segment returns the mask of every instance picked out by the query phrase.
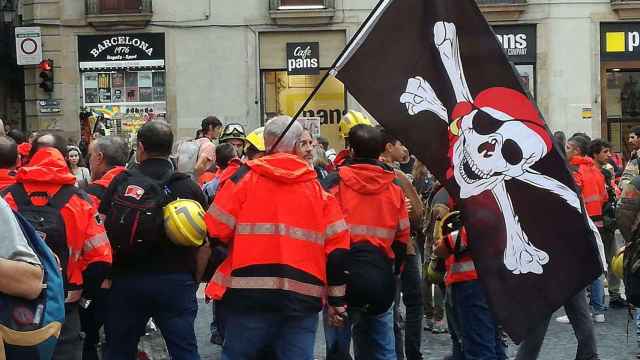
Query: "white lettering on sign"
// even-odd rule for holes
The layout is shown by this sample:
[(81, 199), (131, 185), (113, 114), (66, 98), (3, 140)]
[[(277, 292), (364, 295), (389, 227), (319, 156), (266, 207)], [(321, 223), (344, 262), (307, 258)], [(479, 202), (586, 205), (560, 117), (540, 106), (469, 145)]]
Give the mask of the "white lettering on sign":
[(120, 36), (107, 39), (98, 44), (96, 48), (92, 49), (90, 52), (94, 58), (98, 57), (103, 51), (113, 46), (117, 46), (116, 51), (123, 53), (123, 52), (127, 53), (129, 52), (128, 47), (126, 51), (122, 50), (120, 45), (126, 45), (136, 47), (140, 49), (148, 55), (151, 56), (154, 49), (147, 43), (137, 38), (131, 38), (127, 36)]
[(523, 56), (527, 55), (527, 45), (528, 47), (527, 39), (527, 35), (521, 33), (519, 34), (497, 34), (496, 36), (498, 40), (502, 45), (507, 55), (512, 56)]
[(634, 48), (640, 46), (640, 33), (638, 32), (629, 32), (628, 41), (628, 51), (634, 51)]
[(299, 46), (295, 48), (294, 52), (294, 56), (299, 57), (303, 58), (301, 59), (306, 59), (307, 57), (312, 55), (312, 51), (310, 46), (307, 46), (303, 51), (302, 47)]

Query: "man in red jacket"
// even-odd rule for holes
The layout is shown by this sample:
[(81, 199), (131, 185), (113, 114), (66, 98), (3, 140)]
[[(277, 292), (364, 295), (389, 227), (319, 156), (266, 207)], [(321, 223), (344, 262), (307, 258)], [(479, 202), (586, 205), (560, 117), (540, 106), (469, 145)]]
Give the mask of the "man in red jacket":
[[(126, 170), (125, 166), (129, 155), (128, 145), (119, 137), (110, 136), (97, 138), (89, 145), (88, 154), (91, 173), (91, 178), (95, 179), (85, 190), (89, 195), (94, 205), (99, 208), (105, 192), (114, 178)], [(83, 360), (99, 359), (98, 354), (99, 331), (106, 319), (106, 311), (108, 291), (110, 284), (110, 279), (106, 279), (101, 285), (87, 308), (80, 311), (82, 330), (85, 334), (83, 349)]]
[(229, 245), (229, 255), (216, 272), (206, 290), (206, 297), (222, 301), (226, 317), (233, 320), (226, 323), (225, 339), (222, 356), (226, 359), (254, 359), (269, 346), (280, 359), (312, 359), (319, 313), (326, 298), (337, 314), (344, 313), (345, 284), (343, 258), (349, 246), (349, 232), (340, 208), (334, 197), (324, 191), (316, 180), (316, 174), (305, 162), (294, 155), (296, 143), (303, 131), (302, 126), (296, 122), (274, 148), (277, 140), (290, 122), (290, 117), (282, 116), (271, 120), (266, 124), (264, 133), (265, 143), (271, 154), (259, 159), (247, 162), (224, 184), (207, 213), (206, 219), (209, 236)]
[[(87, 197), (74, 186), (76, 179), (70, 171), (60, 150), (65, 148), (65, 141), (60, 136), (46, 133), (40, 135), (34, 140), (29, 164), (19, 169), (16, 178), (17, 183), (3, 191), (6, 202), (30, 220), (59, 259), (65, 278), (65, 290), (67, 294), (65, 302), (66, 316), (59, 343), (54, 354), (54, 359), (82, 359), (82, 344), (79, 314), (79, 301), (84, 290), (88, 295), (96, 292), (109, 270), (112, 259), (111, 248), (100, 218), (95, 207)], [(54, 217), (49, 214), (48, 221), (41, 222), (45, 212), (59, 214)]]
[[(395, 293), (395, 274), (399, 274), (405, 256), (410, 233), (409, 219), (403, 190), (397, 183), (393, 169), (377, 160), (384, 149), (383, 136), (378, 129), (365, 125), (356, 125), (349, 132), (351, 155), (351, 161), (339, 168), (337, 173), (331, 174), (323, 181), (325, 188), (335, 196), (346, 216), (346, 220), (351, 232), (351, 248), (349, 254), (349, 277), (347, 291), (350, 318), (354, 333), (354, 345), (356, 359), (396, 359), (392, 305)], [(328, 341), (328, 355), (343, 357), (349, 352), (350, 330), (347, 326), (346, 333), (327, 336)], [(328, 334), (337, 329), (325, 326)]]
[(0, 191), (15, 183), (16, 170), (15, 170), (19, 160), (17, 145), (13, 139), (4, 136), (0, 138)]

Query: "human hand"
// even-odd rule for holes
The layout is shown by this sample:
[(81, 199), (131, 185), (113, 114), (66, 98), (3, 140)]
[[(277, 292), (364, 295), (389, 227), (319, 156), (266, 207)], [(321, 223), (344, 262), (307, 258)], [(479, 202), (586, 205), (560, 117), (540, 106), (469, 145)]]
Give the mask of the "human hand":
[(338, 307), (328, 306), (329, 324), (335, 327), (343, 327), (348, 316), (346, 312), (346, 306), (336, 306)]

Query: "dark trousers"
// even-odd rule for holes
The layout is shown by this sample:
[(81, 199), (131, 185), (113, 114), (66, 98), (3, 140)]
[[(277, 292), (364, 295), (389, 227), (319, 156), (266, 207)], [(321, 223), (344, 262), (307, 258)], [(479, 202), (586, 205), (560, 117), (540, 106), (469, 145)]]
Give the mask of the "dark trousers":
[[(564, 306), (565, 311), (569, 319), (578, 342), (576, 357), (577, 360), (597, 360), (598, 358), (596, 341), (589, 306), (586, 299), (585, 291), (583, 290), (570, 299)], [(551, 317), (548, 317), (524, 340), (519, 349), (516, 360), (533, 360), (538, 358), (547, 330)]]
[[(313, 360), (316, 330), (318, 326), (318, 313), (312, 313), (307, 315), (291, 316), (281, 313), (263, 313), (233, 310), (225, 307), (225, 316), (233, 320), (226, 323), (225, 338), (222, 355), (222, 360), (241, 360), (272, 359), (287, 360), (291, 359), (300, 360)], [(264, 354), (267, 349), (269, 354)]]
[(79, 311), (79, 306), (76, 302), (72, 304), (65, 304), (65, 319), (53, 356), (52, 360), (82, 360), (83, 341), (81, 331), (81, 325)]
[(449, 331), (452, 339), (453, 355), (453, 360), (506, 360), (505, 347), (499, 334), (498, 326), (488, 306), (485, 292), (478, 280), (454, 284), (447, 288), (446, 300), (447, 316), (449, 324)]
[(196, 298), (197, 284), (190, 273), (157, 274), (147, 273), (124, 276), (114, 278), (109, 298), (109, 320), (106, 325), (107, 335), (109, 342), (107, 351), (106, 360), (126, 360), (135, 358), (140, 337), (144, 335), (147, 322), (152, 317), (160, 330), (166, 342), (168, 352), (174, 360), (199, 360), (194, 325), (198, 306)]
[[(420, 271), (421, 271), (421, 263), (419, 255), (408, 255), (406, 259), (404, 270), (401, 276), (401, 286), (398, 286), (398, 292), (396, 299), (394, 311), (395, 315), (394, 334), (395, 332), (395, 346), (398, 359), (404, 359), (406, 354), (407, 360), (422, 360), (421, 350), (422, 322), (424, 312), (422, 282)], [(399, 310), (400, 290), (402, 294), (402, 300), (406, 308), (406, 315), (404, 325), (404, 340)]]
[(100, 359), (98, 352), (98, 345), (100, 342), (100, 330), (103, 326), (107, 316), (108, 290), (104, 289), (100, 289), (99, 291), (86, 309), (80, 308), (80, 318), (82, 330), (85, 335), (83, 347), (83, 360), (96, 360)]

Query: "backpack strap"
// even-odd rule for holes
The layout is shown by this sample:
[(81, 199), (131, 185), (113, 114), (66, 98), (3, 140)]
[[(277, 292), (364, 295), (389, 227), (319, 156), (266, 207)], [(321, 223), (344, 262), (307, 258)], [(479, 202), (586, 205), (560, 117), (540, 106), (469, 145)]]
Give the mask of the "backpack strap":
[(103, 186), (95, 183), (94, 183), (89, 185), (89, 186), (85, 188), (86, 193), (87, 193), (96, 197), (99, 199), (103, 199), (104, 196), (106, 191), (106, 187)]
[(72, 196), (78, 194), (78, 190), (75, 186), (69, 185), (64, 185), (49, 201), (49, 206), (57, 210), (62, 209), (68, 203)]
[(26, 192), (25, 188), (24, 188), (23, 184), (14, 184), (9, 187), (2, 192), (3, 197), (8, 194), (11, 194), (15, 202), (18, 209), (20, 209), (24, 207), (33, 205), (30, 198)]
[(233, 174), (230, 179), (233, 182), (237, 184), (241, 179), (251, 171), (251, 169), (248, 165), (244, 164)]

